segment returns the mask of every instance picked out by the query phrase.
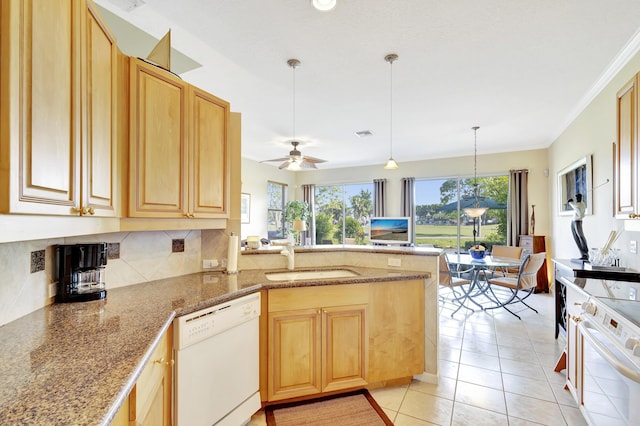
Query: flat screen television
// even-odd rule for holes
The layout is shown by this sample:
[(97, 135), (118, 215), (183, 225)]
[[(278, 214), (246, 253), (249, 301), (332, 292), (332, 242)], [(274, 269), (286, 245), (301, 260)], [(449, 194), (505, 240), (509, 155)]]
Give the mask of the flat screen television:
[(372, 244), (412, 244), (412, 233), (410, 217), (374, 217), (370, 219), (370, 240)]

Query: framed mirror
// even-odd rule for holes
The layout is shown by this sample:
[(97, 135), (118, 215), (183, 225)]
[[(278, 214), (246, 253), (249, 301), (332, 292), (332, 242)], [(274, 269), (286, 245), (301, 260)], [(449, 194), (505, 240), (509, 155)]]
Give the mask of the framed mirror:
[(558, 201), (559, 215), (564, 216), (573, 216), (574, 210), (569, 203), (570, 200), (576, 201), (579, 193), (582, 198), (582, 202), (586, 204), (585, 214), (589, 215), (593, 214), (592, 185), (592, 157), (589, 155), (580, 159), (563, 169), (558, 174)]

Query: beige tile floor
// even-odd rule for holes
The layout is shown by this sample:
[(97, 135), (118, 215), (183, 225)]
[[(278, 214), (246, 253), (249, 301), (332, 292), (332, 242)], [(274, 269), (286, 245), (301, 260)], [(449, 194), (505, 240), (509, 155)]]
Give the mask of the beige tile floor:
[[(554, 339), (554, 302), (552, 294), (534, 294), (527, 301), (538, 310), (539, 314), (527, 309), (519, 312), (521, 320), (502, 309), (471, 312), (462, 309), (451, 318), (452, 304), (448, 302), (441, 303), (440, 318), (439, 384), (431, 384), (414, 380), (408, 385), (372, 390), (371, 393), (393, 422), (397, 426), (423, 425), (587, 425), (569, 393), (564, 388), (564, 372), (556, 373), (553, 368), (564, 347), (564, 338)], [(258, 413), (251, 421), (250, 426), (260, 426), (265, 424), (263, 413)]]

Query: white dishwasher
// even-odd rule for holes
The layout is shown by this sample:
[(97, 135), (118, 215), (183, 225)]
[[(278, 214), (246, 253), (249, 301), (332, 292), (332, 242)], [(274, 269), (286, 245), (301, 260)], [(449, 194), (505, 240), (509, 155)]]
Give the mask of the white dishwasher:
[(174, 320), (175, 373), (174, 403), (175, 421), (177, 426), (241, 425), (247, 423), (253, 414), (261, 408), (259, 389), (259, 335), (260, 293), (254, 293), (228, 302), (179, 317)]

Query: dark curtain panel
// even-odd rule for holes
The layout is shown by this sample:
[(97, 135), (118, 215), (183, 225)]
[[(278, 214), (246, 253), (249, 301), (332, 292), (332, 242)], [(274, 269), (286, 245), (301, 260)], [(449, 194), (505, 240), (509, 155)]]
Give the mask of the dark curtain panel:
[(312, 214), (308, 225), (308, 229), (302, 233), (302, 241), (303, 246), (307, 238), (311, 238), (311, 245), (316, 245), (315, 218), (315, 185), (311, 184), (306, 185), (302, 185), (302, 191), (303, 201), (306, 201)]
[(374, 179), (374, 209), (373, 216), (378, 217), (385, 216), (386, 212), (385, 206), (386, 204), (386, 189), (387, 179)]
[(415, 178), (410, 177), (408, 178), (402, 178), (401, 185), (402, 183), (401, 202), (401, 215), (411, 217), (412, 229), (411, 241), (415, 244)]
[(518, 242), (519, 235), (528, 235), (529, 231), (528, 204), (528, 170), (509, 170), (509, 177), (508, 215), (507, 220), (507, 245), (516, 246)]

